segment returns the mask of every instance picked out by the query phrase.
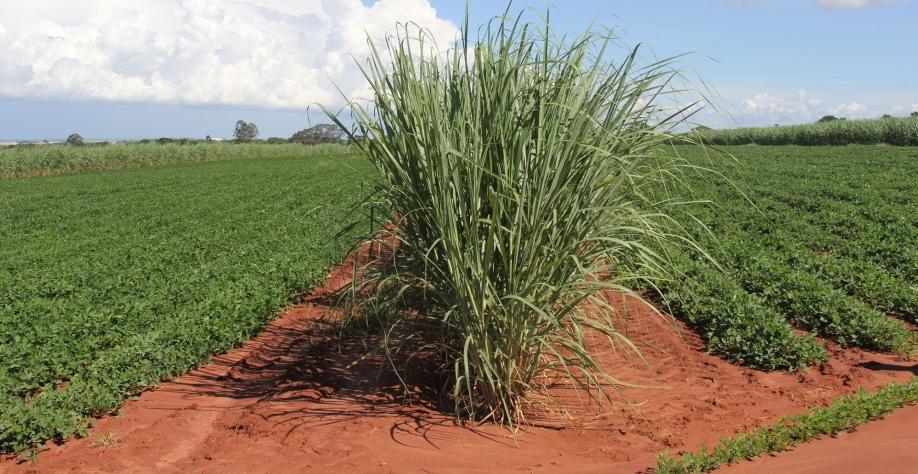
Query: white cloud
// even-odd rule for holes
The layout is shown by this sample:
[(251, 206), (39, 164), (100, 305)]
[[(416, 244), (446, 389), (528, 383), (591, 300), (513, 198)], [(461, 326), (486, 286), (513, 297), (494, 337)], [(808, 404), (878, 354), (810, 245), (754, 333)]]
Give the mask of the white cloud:
[[(696, 118), (698, 122), (711, 126), (729, 128), (739, 126), (764, 126), (774, 124), (810, 123), (825, 115), (834, 115), (851, 119), (874, 118), (891, 111), (896, 113), (896, 107), (873, 104), (868, 105), (860, 101), (827, 101), (811, 96), (806, 90), (801, 90), (794, 94), (778, 94), (765, 92), (754, 94), (738, 100), (727, 101), (725, 109), (726, 115), (709, 108)], [(904, 108), (899, 114), (904, 115)]]
[(819, 0), (818, 5), (820, 8), (833, 10), (858, 9), (870, 6), (883, 5), (894, 3), (905, 3), (909, 0)]
[(369, 7), (357, 0), (72, 0), (30, 0), (26, 2), (3, 1), (0, 5), (0, 95), (46, 99), (69, 99), (196, 104), (244, 105), (277, 108), (301, 108), (314, 103), (340, 103), (335, 84), (348, 96), (366, 95), (366, 86), (353, 58), (367, 55), (366, 34), (378, 39), (393, 31), (397, 22), (411, 21), (430, 29), (443, 48), (449, 45), (459, 32), (455, 25), (440, 18), (427, 0), (378, 0)]
[(823, 101), (819, 99), (809, 97), (805, 90), (799, 90), (795, 98), (784, 98), (764, 93), (757, 94), (750, 98), (743, 99), (741, 103), (740, 114), (750, 116), (757, 116), (777, 119), (781, 118), (810, 116), (822, 107)]
[(840, 104), (834, 107), (827, 109), (828, 114), (838, 116), (854, 118), (865, 118), (867, 109), (865, 105), (852, 100), (851, 102)]
[(913, 104), (899, 105), (893, 106), (891, 110), (895, 114), (909, 114), (918, 111), (918, 103), (911, 103)]

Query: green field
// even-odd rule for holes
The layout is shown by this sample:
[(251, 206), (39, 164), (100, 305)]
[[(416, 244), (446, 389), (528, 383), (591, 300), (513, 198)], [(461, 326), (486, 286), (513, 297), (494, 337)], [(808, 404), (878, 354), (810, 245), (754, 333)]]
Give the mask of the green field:
[(828, 147), (766, 147), (746, 146), (725, 149), (738, 158), (734, 161), (703, 153), (697, 147), (677, 150), (693, 164), (715, 170), (725, 178), (706, 172), (688, 175), (693, 192), (682, 192), (676, 198), (683, 200), (710, 200), (714, 202), (682, 206), (677, 218), (723, 268), (723, 274), (703, 256), (674, 252), (674, 260), (687, 277), (664, 284), (664, 292), (678, 315), (697, 328), (707, 340), (711, 350), (734, 360), (765, 369), (800, 367), (825, 357), (811, 339), (793, 334), (791, 325), (845, 345), (883, 351), (908, 353), (914, 350), (915, 334), (896, 318), (918, 323), (918, 190), (912, 181), (918, 172), (918, 149), (868, 146)]
[(747, 144), (770, 145), (833, 146), (842, 146), (854, 144), (866, 145), (883, 144), (898, 146), (918, 146), (918, 116), (909, 116), (867, 120), (835, 120), (810, 124), (790, 125), (770, 127), (728, 129), (720, 130), (704, 130), (699, 133), (704, 142), (713, 145), (743, 145)]
[[(0, 434), (0, 452), (21, 452), (80, 431), (90, 417), (107, 413), (144, 388), (185, 371), (249, 338), (294, 296), (320, 282), (330, 266), (341, 260), (353, 241), (335, 236), (356, 218), (347, 213), (366, 194), (365, 182), (374, 176), (364, 159), (342, 154), (305, 153), (301, 155), (0, 180)], [(773, 147), (743, 146), (726, 148), (737, 160), (702, 153), (698, 148), (680, 147), (676, 150), (691, 163), (716, 170), (728, 179), (706, 172), (687, 174), (693, 192), (669, 190), (679, 200), (712, 199), (716, 204), (685, 204), (674, 217), (716, 258), (723, 271), (696, 252), (667, 248), (678, 275), (661, 283), (664, 305), (701, 334), (711, 351), (730, 360), (763, 369), (800, 369), (827, 357), (820, 336), (848, 346), (903, 353), (914, 349), (915, 333), (901, 321), (918, 322), (918, 188), (912, 183), (918, 172), (918, 149), (877, 146), (819, 147)], [(709, 227), (712, 237), (689, 216), (697, 217)]]
[(0, 452), (19, 452), (52, 438), (65, 438), (86, 425), (86, 417), (106, 413), (143, 388), (184, 371), (248, 339), (293, 296), (323, 280), (330, 266), (341, 260), (353, 239), (335, 237), (349, 221), (347, 214), (364, 193), (360, 185), (369, 172), (363, 160), (341, 153), (322, 156), (300, 152), (300, 156), (134, 169), (0, 181), (0, 373)]
[(230, 142), (220, 143), (191, 142), (187, 144), (173, 143), (160, 144), (154, 143), (129, 143), (71, 146), (59, 144), (49, 145), (22, 145), (0, 148), (0, 179), (5, 179), (30, 176), (44, 176), (86, 171), (143, 167), (187, 163), (263, 158), (299, 157), (309, 155), (324, 155), (343, 152), (345, 146), (332, 144), (305, 146), (300, 144), (275, 144), (257, 143), (239, 144)]

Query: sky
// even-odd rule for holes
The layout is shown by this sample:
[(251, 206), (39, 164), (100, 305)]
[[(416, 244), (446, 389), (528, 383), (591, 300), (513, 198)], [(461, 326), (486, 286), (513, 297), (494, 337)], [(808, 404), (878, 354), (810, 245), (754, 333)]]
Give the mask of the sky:
[[(398, 22), (412, 21), (429, 29), (442, 46), (456, 38), (465, 13), (465, 2), (451, 0), (58, 0), (0, 0), (0, 140), (62, 139), (74, 131), (90, 139), (127, 139), (167, 137), (229, 137), (238, 118), (258, 124), (262, 137), (286, 137), (312, 124), (325, 121), (316, 103), (340, 110), (346, 97), (366, 97), (369, 92), (355, 63), (367, 54), (367, 35), (376, 42), (392, 32)], [(885, 114), (904, 115), (918, 109), (918, 0), (570, 0), (566, 1), (516, 0), (512, 9), (531, 8), (536, 15), (549, 10), (552, 24), (559, 33), (578, 34), (591, 24), (615, 29), (624, 45), (642, 44), (648, 57), (666, 57), (687, 53), (679, 62), (691, 83), (715, 103), (692, 117), (696, 122), (718, 128), (811, 122), (826, 114), (867, 119)], [(478, 26), (504, 10), (503, 2), (470, 0), (470, 23)]]

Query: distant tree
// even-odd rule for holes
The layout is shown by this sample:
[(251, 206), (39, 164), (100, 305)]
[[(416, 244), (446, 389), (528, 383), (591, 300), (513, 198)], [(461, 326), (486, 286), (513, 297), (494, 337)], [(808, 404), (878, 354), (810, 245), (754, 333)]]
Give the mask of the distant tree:
[(355, 143), (364, 142), (368, 140), (368, 138), (364, 135), (356, 135), (352, 138), (347, 136), (346, 142), (349, 143)]
[(318, 124), (314, 126), (297, 132), (291, 137), (290, 141), (307, 145), (323, 143), (340, 143), (345, 140), (346, 134), (337, 125), (324, 123), (325, 124)]
[(843, 118), (839, 118), (834, 116), (835, 115), (825, 115), (818, 120), (817, 123), (824, 123), (839, 120), (844, 120)]
[(236, 123), (233, 135), (237, 142), (248, 142), (257, 139), (259, 132), (257, 126), (253, 123), (249, 123), (239, 119)]
[(884, 115), (880, 118), (883, 119), (892, 119), (893, 117), (892, 115), (888, 114), (882, 114)]
[(277, 137), (271, 137), (266, 140), (266, 143), (271, 144), (281, 144), (289, 142), (287, 141), (289, 140), (283, 138)]
[(76, 133), (72, 133), (74, 134), (69, 135), (66, 141), (67, 145), (75, 146), (79, 146), (84, 145), (84, 140), (82, 136)]
[(910, 117), (914, 118), (918, 118), (918, 111), (913, 111), (910, 115)]
[(212, 135), (206, 135), (205, 140), (207, 142), (212, 142), (213, 140), (214, 139), (210, 136)]

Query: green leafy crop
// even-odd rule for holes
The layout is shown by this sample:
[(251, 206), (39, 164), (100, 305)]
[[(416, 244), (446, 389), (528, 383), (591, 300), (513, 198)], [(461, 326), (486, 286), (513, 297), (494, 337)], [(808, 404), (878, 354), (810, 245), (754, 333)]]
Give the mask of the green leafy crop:
[[(918, 271), (918, 220), (916, 188), (909, 183), (918, 172), (918, 153), (909, 148), (869, 147), (726, 147), (737, 161), (715, 158), (701, 149), (682, 146), (678, 152), (690, 162), (717, 170), (724, 177), (712, 178), (711, 172), (689, 177), (691, 191), (678, 199), (702, 201), (690, 206), (681, 222), (711, 254), (723, 271), (703, 259), (683, 265), (683, 279), (664, 285), (663, 293), (679, 316), (703, 332), (712, 351), (759, 368), (791, 368), (791, 349), (769, 351), (765, 339), (778, 337), (774, 323), (759, 339), (745, 340), (737, 335), (753, 333), (751, 328), (775, 319), (774, 315), (798, 327), (848, 346), (912, 355), (918, 336), (895, 317), (915, 322), (918, 293), (914, 278)], [(813, 356), (795, 359), (802, 362), (818, 360), (815, 352), (803, 351)], [(782, 335), (778, 340), (789, 342), (794, 340)], [(768, 318), (760, 307), (770, 307)]]
[(86, 428), (88, 417), (105, 414), (142, 389), (183, 372), (248, 339), (294, 295), (322, 281), (330, 266), (340, 261), (353, 243), (350, 238), (335, 238), (363, 193), (360, 183), (371, 174), (363, 161), (345, 154), (321, 155), (303, 153), (299, 156), (112, 171), (0, 181), (0, 395), (0, 452), (22, 452), (38, 448), (48, 439), (63, 439)]
[(668, 453), (658, 454), (658, 463), (655, 469), (656, 474), (686, 474), (712, 471), (723, 465), (791, 449), (800, 444), (824, 435), (831, 435), (854, 428), (875, 419), (883, 417), (901, 406), (918, 402), (918, 376), (908, 383), (891, 383), (872, 393), (862, 390), (854, 395), (841, 397), (828, 407), (814, 409), (811, 413), (783, 418), (773, 425), (747, 433), (742, 433), (733, 438), (723, 439), (710, 449), (704, 445), (699, 448), (699, 452), (686, 454), (679, 459), (671, 458)]

